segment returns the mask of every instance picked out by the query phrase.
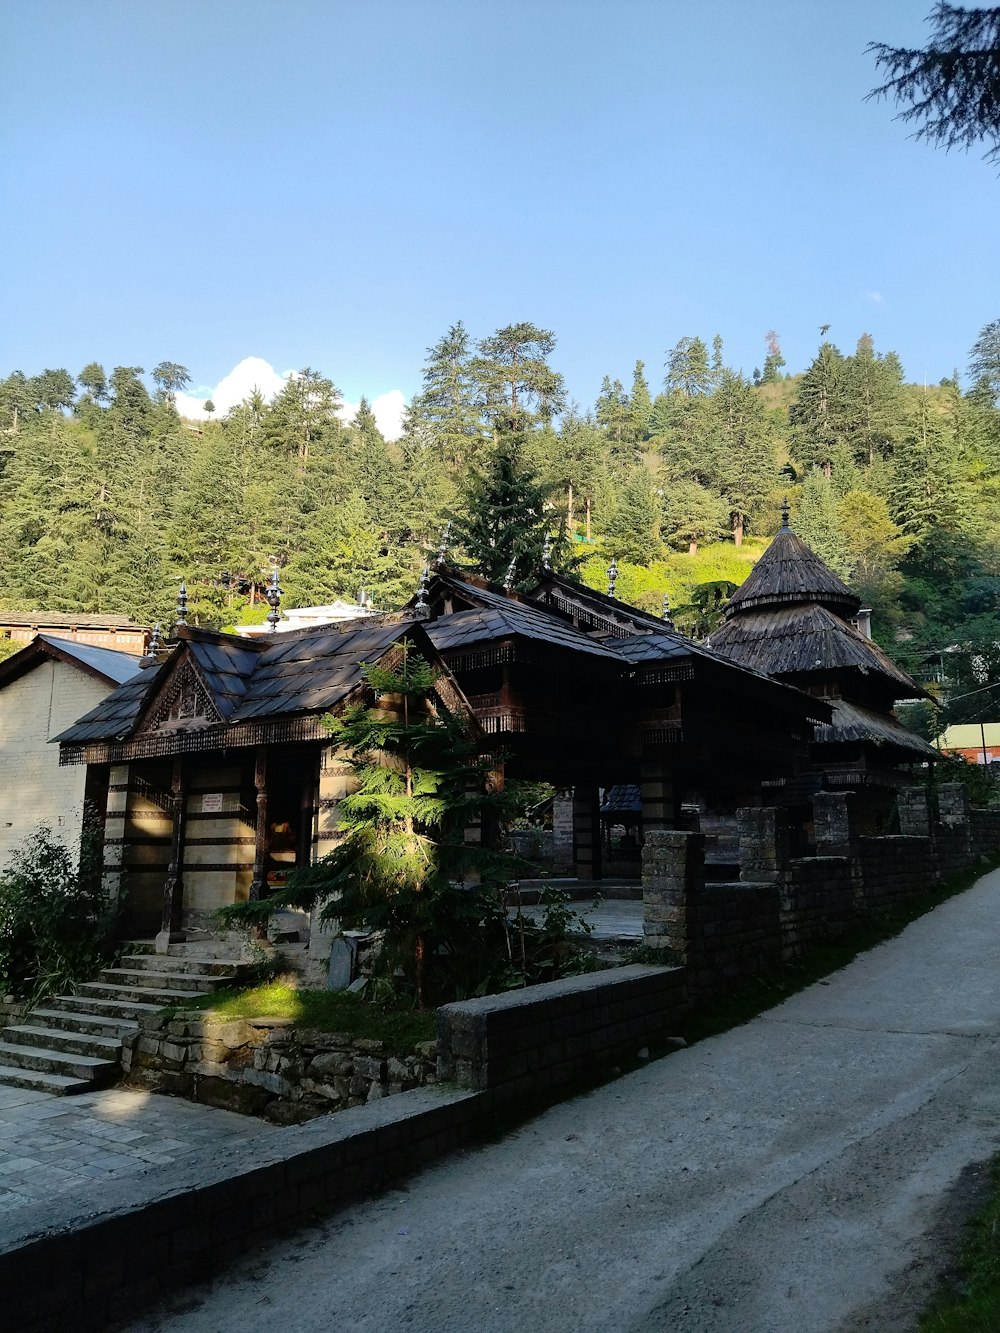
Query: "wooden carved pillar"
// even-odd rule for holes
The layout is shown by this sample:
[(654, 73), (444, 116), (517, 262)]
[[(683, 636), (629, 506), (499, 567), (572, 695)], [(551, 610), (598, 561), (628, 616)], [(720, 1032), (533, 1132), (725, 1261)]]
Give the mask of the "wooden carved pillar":
[(170, 857), (164, 891), (161, 933), (168, 941), (180, 935), (182, 922), (183, 896), (183, 864), (186, 816), (187, 786), (183, 758), (179, 756), (173, 760), (170, 806), (172, 823)]
[(267, 895), (267, 868), (269, 856), (269, 837), (267, 807), (267, 751), (263, 746), (256, 750), (254, 777), (256, 797), (255, 852), (254, 858), (253, 877), (249, 891), (249, 900), (258, 900)]

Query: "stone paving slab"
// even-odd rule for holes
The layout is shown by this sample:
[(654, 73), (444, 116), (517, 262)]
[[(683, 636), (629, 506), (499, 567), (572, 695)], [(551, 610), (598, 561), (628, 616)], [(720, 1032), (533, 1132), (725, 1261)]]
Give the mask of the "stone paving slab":
[(106, 1089), (71, 1097), (56, 1097), (40, 1091), (4, 1087), (0, 1089), (0, 1241), (6, 1226), (23, 1206), (64, 1197), (68, 1214), (78, 1212), (96, 1181), (158, 1173), (190, 1154), (282, 1131), (260, 1120), (148, 1092), (121, 1088)]

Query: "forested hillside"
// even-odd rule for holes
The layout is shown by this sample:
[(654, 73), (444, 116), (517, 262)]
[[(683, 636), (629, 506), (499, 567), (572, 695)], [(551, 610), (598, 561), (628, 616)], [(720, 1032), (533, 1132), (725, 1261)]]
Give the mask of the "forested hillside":
[(966, 392), (954, 372), (934, 385), (908, 385), (898, 357), (863, 335), (849, 353), (824, 340), (804, 372), (788, 374), (776, 333), (769, 334), (763, 366), (749, 379), (727, 365), (722, 339), (682, 338), (654, 371), (640, 361), (605, 378), (594, 405), (567, 403), (552, 333), (521, 323), (477, 339), (457, 323), (426, 354), (422, 390), (409, 407), (402, 439), (386, 443), (365, 401), (350, 426), (339, 419), (340, 392), (325, 374), (305, 368), (269, 404), (257, 393), (223, 417), (195, 425), (178, 417), (173, 396), (190, 381), (183, 365), (162, 361), (147, 379), (141, 367), (16, 370), (0, 383), (0, 545), (5, 561), (4, 608), (118, 612), (169, 623), (179, 578), (188, 581), (192, 621), (215, 626), (264, 615), (259, 595), (273, 562), (280, 567), (286, 607), (355, 597), (363, 586), (381, 608), (398, 605), (414, 592), (422, 566), (452, 518), (452, 555), (515, 584), (528, 577), (549, 534), (556, 563), (605, 588), (609, 560), (617, 558), (617, 594), (658, 612), (667, 593), (677, 624), (699, 635), (710, 633), (722, 601), (778, 526), (780, 502), (788, 496), (797, 529), (874, 609), (876, 635), (911, 669), (959, 644), (950, 673), (976, 684), (1000, 652), (1000, 325), (983, 329), (973, 347)]

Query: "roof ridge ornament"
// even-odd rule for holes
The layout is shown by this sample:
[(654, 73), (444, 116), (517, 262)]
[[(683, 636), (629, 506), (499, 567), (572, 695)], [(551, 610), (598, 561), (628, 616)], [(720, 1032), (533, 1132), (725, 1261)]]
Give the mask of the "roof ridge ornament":
[(787, 495), (786, 495), (780, 507), (782, 516), (780, 531), (791, 531), (790, 516), (790, 511), (791, 507)]
[(158, 621), (154, 626), (145, 652), (139, 661), (140, 667), (145, 668), (158, 665), (163, 651), (163, 645), (161, 625)]
[(551, 558), (553, 545), (550, 533), (546, 533), (544, 540), (542, 552), (542, 567), (544, 573), (552, 573), (552, 565)]
[(446, 558), (451, 536), (452, 526), (452, 521), (448, 520), (442, 532), (440, 542), (435, 561), (435, 566), (440, 566), (446, 563)]
[(503, 586), (505, 592), (509, 593), (513, 590), (517, 561), (516, 555), (511, 559), (504, 577)]
[(417, 600), (413, 608), (415, 617), (419, 620), (426, 620), (430, 618), (430, 608), (427, 597), (430, 575), (430, 566), (428, 561), (423, 567), (418, 585)]
[(177, 597), (175, 627), (183, 626), (187, 626), (187, 617), (188, 595), (185, 579), (181, 579)]
[(663, 599), (662, 614), (662, 620), (667, 627), (673, 629), (674, 624), (671, 613), (668, 593), (665, 591)]
[(613, 556), (610, 564), (607, 569), (608, 583), (607, 596), (613, 598), (615, 597), (615, 590), (618, 574), (618, 567), (616, 557)]
[(270, 608), (266, 620), (269, 633), (275, 633), (281, 618), (280, 606), (283, 590), (279, 583), (279, 571), (276, 565), (272, 569), (271, 575), (266, 588), (265, 596)]

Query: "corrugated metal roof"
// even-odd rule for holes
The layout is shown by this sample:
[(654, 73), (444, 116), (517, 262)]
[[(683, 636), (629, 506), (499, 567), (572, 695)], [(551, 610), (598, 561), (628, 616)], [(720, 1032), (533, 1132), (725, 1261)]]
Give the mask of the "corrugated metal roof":
[(141, 669), (138, 656), (115, 649), (106, 648), (55, 635), (39, 634), (34, 641), (53, 645), (62, 655), (74, 658), (84, 665), (101, 674), (111, 683), (122, 684)]
[(145, 628), (127, 616), (88, 613), (41, 611), (35, 610), (25, 612), (5, 610), (0, 610), (0, 624), (14, 626), (65, 628), (78, 627), (95, 629), (108, 628), (126, 628), (139, 630)]

